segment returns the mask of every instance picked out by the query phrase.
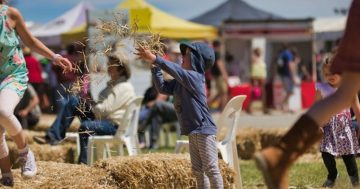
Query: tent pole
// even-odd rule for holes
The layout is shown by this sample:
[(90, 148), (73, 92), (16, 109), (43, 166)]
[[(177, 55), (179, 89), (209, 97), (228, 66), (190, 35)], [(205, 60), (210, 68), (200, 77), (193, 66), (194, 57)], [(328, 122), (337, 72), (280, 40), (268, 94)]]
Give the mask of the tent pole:
[[(89, 67), (89, 63), (90, 59), (88, 55), (89, 55), (90, 50), (89, 46), (90, 48), (90, 31), (89, 33), (90, 24), (89, 9), (87, 9), (85, 10), (86, 22), (86, 29), (85, 27), (86, 31), (87, 39), (85, 43), (86, 45), (85, 51), (84, 54), (85, 52), (86, 63), (87, 65), (85, 66)], [(90, 72), (92, 71), (90, 70), (89, 70)]]
[(317, 73), (316, 52), (317, 51), (316, 44), (316, 34), (314, 30), (314, 19), (312, 22), (312, 27), (311, 31), (312, 35), (311, 34), (312, 44), (312, 81), (315, 82), (316, 82), (317, 78)]

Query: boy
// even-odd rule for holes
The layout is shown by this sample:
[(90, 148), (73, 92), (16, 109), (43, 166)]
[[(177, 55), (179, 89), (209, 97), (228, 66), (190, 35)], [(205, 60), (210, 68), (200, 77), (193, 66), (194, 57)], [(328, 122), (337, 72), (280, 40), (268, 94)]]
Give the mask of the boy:
[[(189, 135), (190, 149), (190, 154), (192, 166), (192, 170), (197, 180), (197, 188), (210, 188), (210, 183), (212, 188), (223, 188), (223, 180), (218, 165), (216, 142), (216, 135), (217, 129), (211, 116), (206, 102), (205, 87), (205, 71), (212, 67), (215, 61), (215, 55), (213, 50), (205, 43), (196, 42), (194, 43), (181, 43), (180, 48), (183, 58), (183, 62), (181, 66), (177, 64), (167, 61), (160, 57), (153, 54), (147, 49), (141, 47), (137, 48), (137, 55), (152, 65), (152, 72), (153, 80), (158, 91), (163, 94), (174, 95), (174, 106), (180, 123), (182, 135)], [(173, 80), (165, 81), (161, 72), (161, 69), (168, 73), (174, 78)]]

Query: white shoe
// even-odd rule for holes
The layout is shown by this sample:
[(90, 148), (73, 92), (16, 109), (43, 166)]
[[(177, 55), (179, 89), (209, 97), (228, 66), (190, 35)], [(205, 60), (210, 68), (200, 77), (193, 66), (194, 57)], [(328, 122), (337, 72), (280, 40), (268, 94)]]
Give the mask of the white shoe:
[(20, 154), (18, 159), (17, 161), (21, 163), (21, 173), (24, 178), (29, 178), (34, 177), (37, 173), (37, 168), (34, 155), (32, 151), (30, 150), (29, 149), (28, 153), (22, 154)]

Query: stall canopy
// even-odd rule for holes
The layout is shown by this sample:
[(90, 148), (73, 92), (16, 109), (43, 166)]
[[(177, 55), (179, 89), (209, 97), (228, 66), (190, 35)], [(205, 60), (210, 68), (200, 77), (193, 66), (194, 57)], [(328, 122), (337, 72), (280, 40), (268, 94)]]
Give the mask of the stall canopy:
[(220, 26), (224, 20), (230, 20), (262, 20), (281, 19), (281, 17), (276, 15), (256, 8), (250, 5), (242, 0), (228, 0), (217, 7), (199, 16), (192, 19), (191, 21), (203, 24), (211, 25), (216, 26)]
[(47, 23), (31, 31), (33, 35), (40, 39), (43, 42), (47, 45), (52, 46), (58, 46), (62, 44), (61, 37), (61, 35), (65, 33), (70, 31), (75, 28), (79, 28), (81, 26), (85, 25), (86, 21), (86, 11), (89, 10), (93, 10), (92, 6), (87, 3), (83, 2), (80, 2), (79, 4), (70, 10), (66, 12), (62, 15)]
[(138, 33), (146, 33), (150, 31), (155, 33), (159, 33), (163, 37), (175, 39), (213, 39), (217, 37), (217, 32), (216, 28), (187, 21), (176, 17), (166, 13), (149, 4), (144, 0), (125, 0), (116, 7), (119, 9), (125, 9), (129, 10), (130, 16), (130, 23), (133, 23), (136, 19), (139, 27)]
[(344, 28), (345, 30), (346, 21), (347, 17), (345, 16), (343, 17), (333, 17), (317, 18), (314, 20), (313, 27), (315, 34), (315, 39), (318, 40), (335, 40), (341, 38), (343, 34)]

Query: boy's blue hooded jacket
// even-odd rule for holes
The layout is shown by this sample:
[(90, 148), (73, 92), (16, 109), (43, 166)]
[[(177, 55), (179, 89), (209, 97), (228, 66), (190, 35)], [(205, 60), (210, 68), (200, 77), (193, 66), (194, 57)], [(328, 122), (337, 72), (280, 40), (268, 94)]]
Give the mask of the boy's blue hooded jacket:
[[(181, 134), (186, 135), (197, 133), (203, 134), (216, 135), (217, 129), (215, 124), (209, 112), (205, 90), (205, 71), (213, 66), (215, 59), (215, 55), (213, 50), (207, 44), (198, 42), (196, 43), (181, 43), (180, 48), (183, 54), (184, 54), (186, 48), (191, 48), (191, 63), (194, 70), (185, 70), (180, 65), (165, 60), (159, 56), (156, 57), (155, 63), (157, 67), (152, 68), (152, 74), (154, 83), (158, 91), (161, 93), (174, 96), (174, 105), (181, 127)], [(161, 69), (170, 74), (175, 79), (168, 81), (164, 81)]]

